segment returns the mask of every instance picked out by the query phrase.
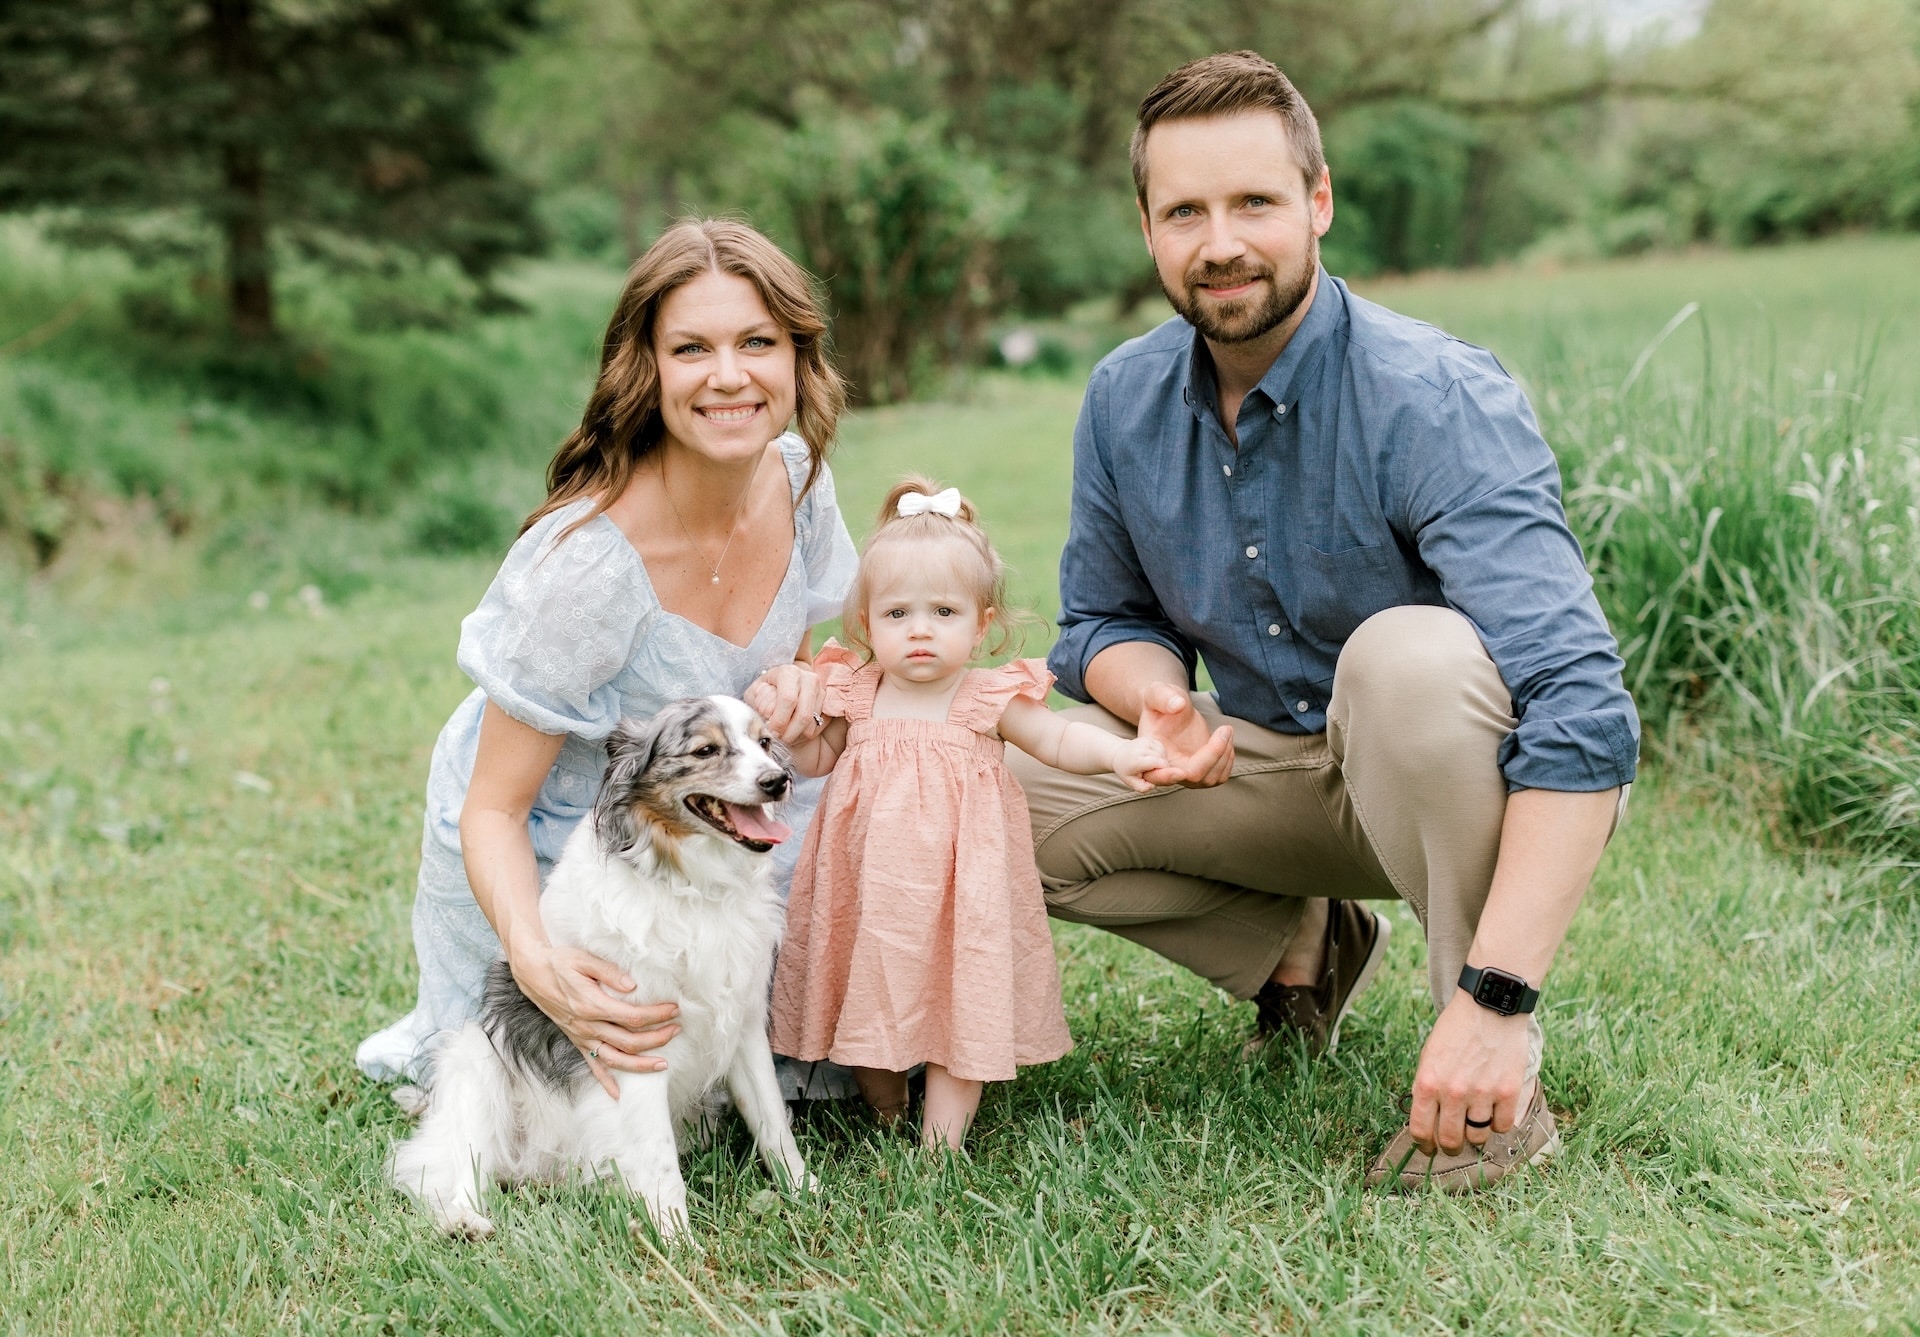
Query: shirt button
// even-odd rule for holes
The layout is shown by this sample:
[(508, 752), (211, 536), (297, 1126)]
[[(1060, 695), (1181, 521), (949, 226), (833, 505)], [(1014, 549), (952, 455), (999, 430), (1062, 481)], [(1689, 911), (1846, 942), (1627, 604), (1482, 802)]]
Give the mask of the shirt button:
[(1277, 416), (1284, 416), (1287, 411), (1287, 405), (1283, 403), (1276, 406), (1276, 410), (1275, 411)]
[(1309, 702), (1305, 700), (1301, 700), (1296, 703), (1296, 712), (1304, 714), (1309, 712), (1311, 708)]
[(1232, 470), (1231, 466), (1223, 465), (1223, 474), (1228, 477), (1232, 477)]
[(1258, 557), (1258, 547), (1250, 545), (1245, 550), (1245, 556), (1250, 559)]
[(1267, 626), (1267, 632), (1269, 636), (1279, 636), (1281, 629), (1280, 624), (1274, 623)]

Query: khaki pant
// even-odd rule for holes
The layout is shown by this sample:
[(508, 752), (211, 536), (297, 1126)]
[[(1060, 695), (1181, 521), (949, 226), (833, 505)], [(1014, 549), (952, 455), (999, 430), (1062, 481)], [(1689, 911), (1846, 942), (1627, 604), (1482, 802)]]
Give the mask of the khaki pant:
[[(1509, 693), (1468, 620), (1450, 609), (1405, 605), (1381, 612), (1358, 627), (1339, 657), (1324, 735), (1285, 735), (1222, 714), (1209, 695), (1193, 699), (1212, 727), (1232, 725), (1236, 758), (1229, 781), (1211, 789), (1166, 788), (1140, 795), (1111, 775), (1087, 777), (1056, 771), (1009, 747), (1008, 757), (1030, 805), (1038, 864), (1050, 915), (1111, 930), (1195, 972), (1239, 998), (1249, 998), (1267, 981), (1294, 934), (1305, 897), (1404, 899), (1428, 934), (1430, 988), (1438, 1006), (1452, 996), (1490, 887), (1507, 800), (1496, 752), (1516, 724)], [(1094, 705), (1064, 713), (1124, 737), (1133, 729)]]

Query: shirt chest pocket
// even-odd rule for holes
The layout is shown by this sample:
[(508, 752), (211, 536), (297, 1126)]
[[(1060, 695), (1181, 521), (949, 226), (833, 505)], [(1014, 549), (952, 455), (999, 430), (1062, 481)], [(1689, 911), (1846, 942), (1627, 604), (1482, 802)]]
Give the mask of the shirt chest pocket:
[(1405, 587), (1403, 561), (1392, 545), (1363, 545), (1328, 553), (1301, 541), (1292, 545), (1293, 618), (1297, 628), (1320, 649), (1334, 655), (1358, 626), (1378, 611), (1412, 601)]

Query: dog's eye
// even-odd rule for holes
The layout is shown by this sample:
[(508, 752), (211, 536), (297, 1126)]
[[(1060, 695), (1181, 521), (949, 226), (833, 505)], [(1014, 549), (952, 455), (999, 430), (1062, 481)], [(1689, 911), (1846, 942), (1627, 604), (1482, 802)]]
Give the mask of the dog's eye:
[(771, 735), (761, 738), (760, 744), (764, 751), (772, 751), (773, 741)]
[(691, 755), (697, 758), (709, 758), (718, 754), (720, 749), (717, 745), (709, 743), (696, 748)]

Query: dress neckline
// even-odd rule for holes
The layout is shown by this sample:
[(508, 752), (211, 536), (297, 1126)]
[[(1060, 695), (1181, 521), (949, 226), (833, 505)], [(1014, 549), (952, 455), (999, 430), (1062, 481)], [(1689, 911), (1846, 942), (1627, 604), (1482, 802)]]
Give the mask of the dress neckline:
[(605, 510), (593, 518), (593, 524), (604, 524), (612, 530), (612, 537), (629, 556), (652, 603), (660, 615), (671, 618), (714, 643), (736, 654), (752, 652), (763, 638), (795, 576), (801, 553), (798, 507), (798, 484), (784, 445), (779, 444), (788, 433), (784, 433), (771, 444), (779, 445), (782, 466), (788, 476), (790, 493), (795, 501), (794, 521), (788, 561), (783, 577), (752, 636), (744, 644), (735, 642), (665, 606), (640, 554), (626, 534)]
[(749, 652), (757, 646), (771, 623), (795, 575), (800, 549), (797, 519), (785, 573), (757, 628), (746, 643), (737, 643), (694, 621), (667, 608), (661, 600), (643, 560), (616, 522), (603, 512), (595, 518), (595, 523), (604, 523), (612, 529), (614, 537), (628, 553), (643, 585), (660, 615), (671, 618), (719, 645), (738, 653)]

